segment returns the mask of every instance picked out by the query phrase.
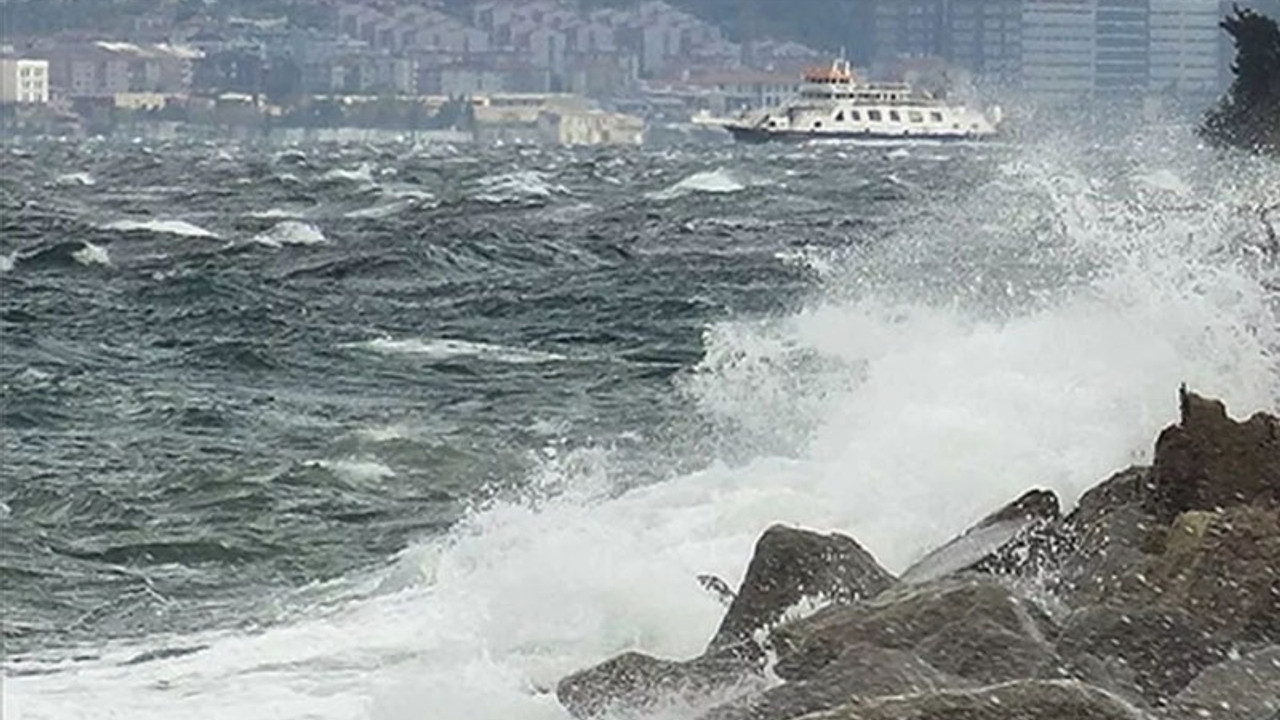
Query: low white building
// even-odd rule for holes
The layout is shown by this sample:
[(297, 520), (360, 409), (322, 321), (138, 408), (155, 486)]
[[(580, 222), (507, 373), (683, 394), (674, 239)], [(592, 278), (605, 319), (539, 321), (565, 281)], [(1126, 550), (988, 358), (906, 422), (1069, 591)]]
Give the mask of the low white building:
[(45, 60), (13, 58), (0, 58), (0, 104), (44, 104), (49, 102), (49, 62)]

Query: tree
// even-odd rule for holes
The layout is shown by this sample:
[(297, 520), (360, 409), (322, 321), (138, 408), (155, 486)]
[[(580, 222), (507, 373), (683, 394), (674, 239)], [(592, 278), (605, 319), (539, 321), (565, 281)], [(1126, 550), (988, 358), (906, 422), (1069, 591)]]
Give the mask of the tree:
[(1220, 25), (1235, 41), (1237, 56), (1232, 68), (1235, 78), (1227, 93), (1216, 107), (1208, 113), (1201, 128), (1201, 134), (1216, 144), (1238, 147), (1253, 151), (1268, 151), (1280, 155), (1280, 29), (1275, 20), (1250, 10), (1236, 7), (1233, 15), (1226, 18)]

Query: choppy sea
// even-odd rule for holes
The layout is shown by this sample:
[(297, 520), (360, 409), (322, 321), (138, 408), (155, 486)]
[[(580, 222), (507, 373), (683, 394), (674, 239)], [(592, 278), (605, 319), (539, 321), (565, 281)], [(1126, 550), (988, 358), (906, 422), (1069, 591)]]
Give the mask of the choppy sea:
[(1175, 419), (1178, 384), (1224, 398), (1235, 414), (1280, 408), (1280, 253), (1268, 236), (1279, 229), (1280, 164), (1202, 147), (1186, 128), (1141, 128), (1122, 135), (1061, 128), (1006, 144), (582, 149), (455, 147), (441, 144), (309, 145), (25, 141), (0, 145), (0, 461), (0, 591), (3, 595), (4, 718), (455, 719), (566, 718), (550, 690), (561, 676), (629, 649), (678, 658), (698, 654), (724, 609), (695, 579), (710, 572), (737, 584), (762, 529), (777, 521), (852, 534), (893, 571), (1031, 486), (1056, 489), (1067, 502), (1116, 469), (1148, 460), (1156, 432)]

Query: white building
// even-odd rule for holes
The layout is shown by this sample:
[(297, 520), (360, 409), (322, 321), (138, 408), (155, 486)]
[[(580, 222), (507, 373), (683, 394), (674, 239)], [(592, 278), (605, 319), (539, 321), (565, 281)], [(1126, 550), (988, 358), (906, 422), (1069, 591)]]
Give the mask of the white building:
[(1182, 92), (1216, 92), (1219, 87), (1219, 49), (1222, 32), (1218, 26), (1220, 19), (1217, 0), (1150, 0), (1151, 7), (1150, 26), (1150, 85), (1152, 90), (1158, 91), (1170, 88)]
[(0, 104), (44, 104), (49, 102), (49, 64), (47, 60), (8, 58), (0, 58)]
[(1022, 77), (1024, 88), (1028, 93), (1041, 97), (1065, 100), (1092, 94), (1094, 89), (1097, 43), (1097, 9), (1095, 0), (1026, 0), (1023, 7), (1022, 28)]

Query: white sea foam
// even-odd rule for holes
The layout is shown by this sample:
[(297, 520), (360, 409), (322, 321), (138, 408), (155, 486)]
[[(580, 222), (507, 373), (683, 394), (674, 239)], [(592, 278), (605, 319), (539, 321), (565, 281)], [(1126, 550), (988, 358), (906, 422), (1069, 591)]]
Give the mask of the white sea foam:
[(355, 169), (334, 168), (324, 173), (321, 177), (322, 180), (337, 182), (347, 182), (365, 184), (373, 183), (373, 167), (368, 163), (363, 163)]
[(556, 362), (568, 359), (558, 354), (486, 343), (446, 338), (413, 338), (403, 339), (379, 338), (353, 346), (386, 354), (412, 356), (435, 361), (463, 358), (473, 358), (495, 362), (515, 364)]
[[(1130, 462), (1149, 460), (1154, 435), (1175, 417), (1179, 382), (1224, 398), (1236, 414), (1280, 406), (1275, 310), (1248, 264), (1231, 247), (1260, 232), (1255, 217), (1238, 210), (1280, 195), (1280, 174), (1267, 167), (1222, 169), (1188, 151), (1182, 161), (1136, 157), (1138, 164), (1164, 164), (1204, 200), (1182, 211), (1155, 213), (1101, 183), (1083, 159), (1032, 146), (967, 207), (951, 207), (937, 224), (906, 229), (889, 245), (834, 274), (823, 297), (799, 313), (772, 321), (737, 319), (707, 328), (706, 358), (682, 390), (707, 413), (773, 438), (780, 450), (732, 467), (720, 464), (619, 494), (628, 468), (597, 448), (546, 457), (533, 484), (561, 491), (533, 505), (501, 502), (471, 514), (444, 539), (426, 540), (402, 553), (387, 570), (349, 579), (364, 594), (265, 631), (181, 637), (182, 644), (209, 644), (201, 653), (126, 667), (114, 663), (138, 648), (102, 648), (102, 660), (79, 663), (75, 670), (7, 678), (6, 718), (237, 718), (556, 719), (568, 717), (548, 690), (564, 675), (631, 648), (676, 659), (696, 655), (714, 631), (724, 609), (694, 579), (704, 572), (738, 583), (759, 533), (772, 521), (850, 532), (894, 571), (1028, 486), (1052, 487), (1070, 503), (1082, 489)], [(995, 252), (1026, 251), (1043, 267), (1086, 262), (1092, 269), (1011, 308), (988, 307), (961, 289), (982, 279), (959, 265), (943, 265), (958, 293), (940, 298), (893, 278), (945, 250), (988, 261)], [(1012, 230), (1007, 239), (983, 234), (984, 224)], [(1054, 228), (1046, 238), (1031, 232), (1048, 216)], [(989, 272), (1015, 273), (1016, 264), (987, 266)], [(671, 717), (689, 716), (674, 702)]]
[(109, 254), (106, 248), (85, 241), (82, 248), (76, 251), (72, 255), (73, 259), (81, 265), (90, 266), (109, 266), (111, 263)]
[(122, 219), (107, 224), (104, 229), (126, 232), (148, 232), (194, 238), (216, 239), (218, 237), (215, 233), (183, 220), (164, 220), (160, 219), (146, 220)]
[(305, 217), (305, 212), (301, 210), (277, 207), (273, 207), (266, 210), (257, 211), (253, 211), (246, 213), (246, 217), (258, 219), (299, 219)]
[(478, 191), (473, 197), (478, 201), (498, 204), (522, 202), (548, 199), (558, 194), (569, 194), (569, 190), (564, 186), (552, 183), (544, 172), (528, 170), (489, 176), (476, 180)]
[(729, 194), (739, 192), (745, 189), (749, 186), (738, 178), (735, 173), (723, 168), (710, 171), (705, 171), (692, 174), (669, 187), (660, 191), (651, 193), (647, 196), (653, 200), (668, 201), (696, 193), (717, 194)]
[(253, 242), (270, 247), (317, 245), (329, 242), (321, 230), (314, 225), (297, 221), (287, 220), (277, 224), (269, 230), (254, 237)]
[(77, 172), (60, 175), (53, 180), (54, 185), (61, 187), (86, 187), (96, 185), (96, 180), (89, 172)]
[(12, 271), (16, 263), (16, 251), (6, 255), (0, 255), (0, 273), (6, 273)]
[(313, 461), (309, 464), (329, 470), (339, 477), (349, 482), (361, 484), (378, 482), (395, 476), (396, 472), (383, 463), (371, 459), (349, 458), (340, 460), (321, 460)]

